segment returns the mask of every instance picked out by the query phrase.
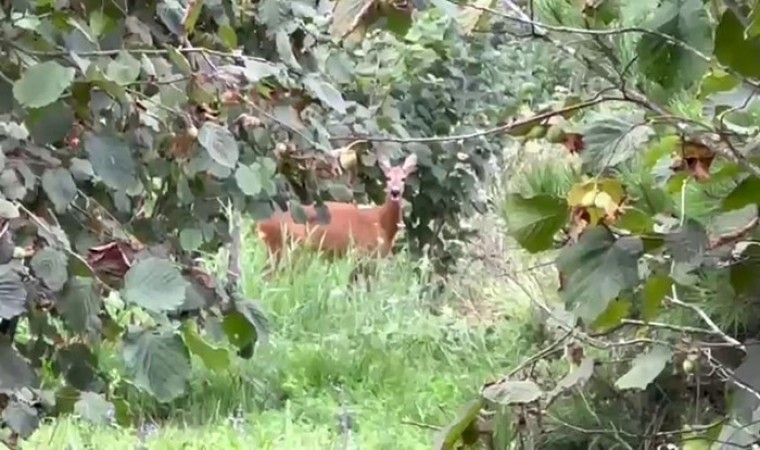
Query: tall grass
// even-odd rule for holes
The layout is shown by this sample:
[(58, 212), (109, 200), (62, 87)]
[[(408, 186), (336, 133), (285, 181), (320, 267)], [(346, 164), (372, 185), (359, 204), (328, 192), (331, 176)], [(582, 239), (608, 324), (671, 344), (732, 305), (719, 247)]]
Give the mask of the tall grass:
[[(188, 396), (163, 407), (142, 394), (131, 399), (135, 410), (145, 417), (165, 417), (155, 432), (144, 439), (147, 448), (211, 448), (302, 449), (345, 448), (347, 438), (351, 448), (382, 449), (427, 449), (432, 443), (432, 431), (425, 425), (440, 426), (452, 419), (459, 405), (475, 395), (482, 383), (502, 374), (530, 350), (530, 315), (518, 291), (496, 289), (494, 280), (482, 279), (489, 291), (469, 292), (478, 299), (464, 299), (473, 305), (488, 305), (484, 313), (498, 315), (491, 321), (471, 321), (453, 284), (449, 293), (433, 298), (428, 294), (410, 262), (403, 253), (380, 263), (370, 289), (348, 285), (353, 262), (350, 258), (329, 263), (310, 255), (302, 255), (270, 279), (260, 277), (267, 256), (262, 245), (254, 238), (246, 238), (243, 257), (244, 289), (249, 297), (258, 299), (271, 320), (272, 334), (268, 345), (258, 347), (252, 361), (236, 361), (228, 373), (217, 374), (196, 363)], [(35, 449), (58, 448), (132, 448), (141, 439), (137, 430), (93, 427), (71, 417), (46, 424), (24, 448)], [(353, 425), (348, 435), (339, 419), (349, 417)]]

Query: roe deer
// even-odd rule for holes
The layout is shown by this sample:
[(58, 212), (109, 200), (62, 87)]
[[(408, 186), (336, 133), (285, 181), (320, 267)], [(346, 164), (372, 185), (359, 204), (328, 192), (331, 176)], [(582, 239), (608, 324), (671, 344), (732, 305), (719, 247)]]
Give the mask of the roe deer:
[(392, 166), (385, 155), (378, 156), (378, 163), (386, 178), (386, 199), (382, 205), (361, 209), (356, 204), (339, 202), (324, 202), (330, 213), (330, 222), (325, 224), (318, 222), (315, 206), (303, 206), (307, 216), (307, 223), (296, 223), (289, 212), (276, 212), (268, 219), (260, 222), (256, 225), (258, 234), (267, 246), (276, 266), (279, 262), (288, 238), (292, 239), (297, 245), (321, 249), (329, 258), (344, 256), (352, 243), (361, 254), (388, 255), (392, 248), (401, 216), (401, 208), (406, 178), (416, 170), (417, 158), (415, 154), (410, 154), (401, 166)]

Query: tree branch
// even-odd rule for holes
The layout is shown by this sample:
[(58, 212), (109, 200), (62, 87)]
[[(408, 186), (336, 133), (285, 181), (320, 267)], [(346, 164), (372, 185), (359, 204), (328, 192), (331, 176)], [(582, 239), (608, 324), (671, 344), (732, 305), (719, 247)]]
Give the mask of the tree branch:
[(620, 97), (599, 97), (598, 95), (590, 100), (559, 109), (537, 114), (531, 117), (488, 129), (465, 134), (441, 136), (409, 138), (355, 135), (330, 137), (330, 139), (336, 141), (344, 141), (363, 140), (369, 142), (421, 143), (446, 142), (451, 141), (468, 140), (483, 137), (494, 134), (505, 133), (520, 127), (535, 123), (539, 123), (554, 116), (560, 115), (579, 110), (585, 109), (604, 102), (617, 101), (630, 101)]

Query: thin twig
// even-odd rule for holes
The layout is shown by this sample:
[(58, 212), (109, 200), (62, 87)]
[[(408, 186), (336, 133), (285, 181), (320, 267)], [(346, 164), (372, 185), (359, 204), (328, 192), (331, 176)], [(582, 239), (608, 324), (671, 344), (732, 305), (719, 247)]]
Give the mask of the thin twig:
[(622, 319), (623, 324), (649, 327), (666, 329), (668, 330), (690, 334), (720, 335), (721, 334), (713, 330), (702, 328), (657, 322), (653, 322), (631, 319)]

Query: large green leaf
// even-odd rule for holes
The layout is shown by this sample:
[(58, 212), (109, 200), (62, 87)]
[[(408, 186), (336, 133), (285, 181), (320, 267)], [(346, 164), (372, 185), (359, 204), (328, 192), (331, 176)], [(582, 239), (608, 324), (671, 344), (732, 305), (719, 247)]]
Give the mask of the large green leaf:
[(683, 225), (665, 236), (665, 243), (675, 262), (685, 264), (690, 267), (696, 267), (702, 262), (705, 253), (709, 244), (709, 239), (703, 226), (695, 220), (687, 219)]
[(17, 270), (16, 266), (11, 263), (9, 264), (0, 265), (0, 318), (5, 319), (10, 319), (20, 315), (26, 312), (26, 307), (27, 291)]
[(98, 315), (101, 309), (102, 299), (92, 278), (82, 277), (77, 276), (70, 279), (56, 305), (58, 310), (71, 330), (78, 333), (92, 332), (100, 330), (101, 326), (101, 322)]
[(557, 268), (567, 277), (562, 295), (568, 307), (574, 308), (576, 314), (588, 323), (592, 323), (608, 306), (610, 301), (618, 296), (622, 290), (635, 286), (639, 282), (638, 267), (638, 259), (643, 250), (643, 244), (640, 238), (632, 236), (617, 238), (606, 228), (600, 226), (586, 229), (576, 244), (564, 248), (557, 260)]
[(33, 406), (20, 401), (13, 400), (4, 409), (2, 413), (2, 418), (6, 425), (23, 439), (29, 438), (39, 426), (40, 422), (40, 418), (38, 412)]
[[(707, 62), (682, 46), (652, 34), (643, 34), (637, 46), (637, 53), (639, 64), (648, 77), (666, 88), (677, 88), (687, 86), (700, 78), (707, 66)], [(707, 11), (701, 0), (663, 0), (644, 28), (669, 36), (707, 55), (712, 51), (712, 32)]]
[(760, 205), (760, 178), (753, 176), (749, 176), (741, 181), (722, 201), (722, 210), (731, 210), (740, 209), (750, 204), (755, 204)]
[(64, 67), (54, 61), (47, 61), (32, 66), (25, 71), (19, 80), (14, 83), (13, 90), (14, 97), (21, 105), (32, 108), (40, 108), (50, 104), (58, 100), (71, 85), (75, 76), (75, 69), (68, 67)]
[(74, 406), (74, 411), (83, 419), (93, 424), (102, 426), (110, 424), (115, 412), (115, 408), (113, 404), (107, 400), (100, 394), (93, 392), (82, 392), (79, 399)]
[(641, 293), (642, 302), (641, 309), (642, 318), (649, 321), (655, 319), (659, 313), (664, 299), (671, 292), (673, 281), (669, 276), (661, 275), (654, 275), (648, 279)]
[(219, 164), (230, 169), (234, 169), (239, 158), (239, 150), (237, 142), (229, 129), (213, 122), (207, 121), (201, 127), (198, 134), (198, 141), (202, 147), (206, 150), (211, 158)]
[(647, 124), (643, 112), (635, 112), (627, 115), (612, 115), (600, 113), (593, 117), (583, 131), (584, 149), (582, 153), (584, 171), (597, 173), (608, 167), (613, 167), (630, 159), (641, 149), (652, 133), (652, 129)]
[(181, 306), (185, 298), (185, 291), (188, 284), (174, 264), (167, 260), (154, 257), (149, 257), (140, 261), (128, 270), (125, 276), (122, 293), (126, 301), (140, 306), (150, 311), (161, 312), (173, 310)]
[(53, 169), (46, 169), (42, 176), (41, 184), (45, 192), (55, 207), (56, 212), (61, 213), (65, 212), (72, 201), (76, 198), (77, 192), (77, 187), (69, 170), (61, 167)]
[(547, 250), (552, 247), (554, 235), (567, 223), (569, 216), (569, 210), (566, 200), (545, 194), (541, 194), (526, 198), (518, 194), (509, 194), (506, 199), (505, 206), (509, 230), (521, 246), (530, 252), (534, 253)]
[(111, 134), (95, 134), (87, 131), (84, 136), (83, 143), (93, 170), (101, 179), (105, 185), (115, 190), (122, 191), (128, 190), (137, 184), (137, 166), (132, 154), (131, 144), (121, 138)]
[(122, 85), (128, 85), (134, 83), (139, 77), (141, 69), (141, 62), (127, 51), (122, 50), (108, 65), (106, 71), (106, 75), (110, 80)]
[(0, 392), (12, 392), (25, 387), (35, 388), (39, 387), (39, 378), (33, 369), (29, 364), (16, 350), (9, 342), (3, 339), (0, 343), (0, 361), (3, 361), (0, 365)]
[(92, 351), (89, 346), (82, 343), (74, 343), (58, 349), (55, 354), (55, 361), (58, 368), (68, 384), (73, 387), (80, 390), (95, 389), (102, 387), (102, 381), (98, 377), (98, 358)]
[(455, 449), (458, 442), (463, 439), (467, 429), (475, 423), (483, 406), (484, 402), (481, 397), (469, 402), (460, 409), (455, 419), (441, 430), (438, 434), (434, 448), (436, 450), (451, 450)]
[(243, 193), (250, 196), (255, 196), (262, 192), (263, 186), (259, 173), (253, 170), (250, 166), (244, 165), (240, 165), (235, 172), (235, 179), (238, 186)]
[(341, 114), (346, 112), (348, 105), (339, 90), (324, 80), (316, 76), (311, 75), (306, 77), (304, 80), (304, 84), (309, 91), (321, 101)]
[(124, 340), (123, 357), (127, 368), (134, 380), (136, 386), (149, 392), (162, 402), (169, 402), (184, 394), (191, 370), (190, 354), (181, 337), (172, 331), (162, 333), (147, 331), (127, 334)]
[(184, 341), (190, 351), (201, 359), (206, 367), (212, 370), (220, 372), (227, 370), (230, 364), (230, 354), (228, 350), (224, 348), (214, 346), (202, 338), (194, 328), (187, 323), (182, 329), (182, 333)]
[(30, 264), (36, 276), (42, 279), (45, 285), (53, 291), (60, 291), (63, 287), (68, 279), (68, 258), (66, 254), (59, 250), (49, 247), (45, 247), (37, 252), (32, 258)]
[(725, 8), (715, 33), (715, 56), (720, 63), (747, 77), (756, 78), (760, 77), (760, 38), (754, 36), (746, 39), (743, 25), (730, 8)]

